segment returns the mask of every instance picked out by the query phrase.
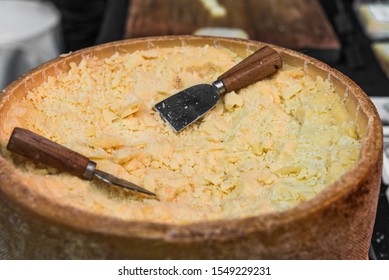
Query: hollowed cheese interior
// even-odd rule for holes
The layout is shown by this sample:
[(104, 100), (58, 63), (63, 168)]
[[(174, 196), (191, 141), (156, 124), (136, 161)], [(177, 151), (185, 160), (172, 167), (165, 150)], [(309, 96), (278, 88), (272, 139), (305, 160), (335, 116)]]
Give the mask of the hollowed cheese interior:
[[(229, 93), (220, 100), (216, 107), (198, 122), (177, 134), (170, 128), (152, 108), (155, 103), (187, 87), (201, 83), (210, 83), (242, 59), (228, 48), (208, 46), (200, 47), (189, 46), (151, 49), (113, 55), (102, 59), (92, 56), (84, 57), (80, 63), (71, 62), (67, 72), (47, 77), (46, 81), (31, 89), (21, 98), (9, 104), (0, 126), (1, 154), (13, 165), (21, 180), (36, 192), (48, 197), (59, 204), (68, 205), (82, 210), (129, 220), (140, 220), (175, 223), (244, 217), (288, 209), (314, 197), (352, 167), (359, 158), (362, 142), (355, 122), (331, 81), (318, 76), (307, 75), (305, 68), (286, 64), (278, 73), (236, 92)], [(26, 160), (11, 154), (4, 149), (14, 126), (24, 127), (77, 151), (95, 161), (99, 169), (133, 182), (157, 194), (158, 199), (152, 199), (121, 189), (83, 180), (52, 168)]]

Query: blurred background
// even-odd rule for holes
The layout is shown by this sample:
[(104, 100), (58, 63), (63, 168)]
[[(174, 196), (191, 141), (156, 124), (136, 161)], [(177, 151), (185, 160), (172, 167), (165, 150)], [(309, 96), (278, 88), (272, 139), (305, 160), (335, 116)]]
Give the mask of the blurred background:
[(389, 36), (389, 9), (386, 1), (329, 0), (191, 0), (73, 0), (0, 0), (0, 62), (1, 68), (0, 89), (24, 72), (60, 54), (107, 42), (124, 39), (151, 36), (191, 34), (237, 37), (266, 42), (296, 50), (319, 59), (338, 69), (357, 82), (369, 96), (386, 96), (389, 85), (387, 74), (389, 46), (384, 42)]
[[(126, 39), (150, 36), (190, 34), (241, 38), (265, 42), (293, 49), (323, 61), (351, 78), (369, 95), (377, 107), (384, 123), (385, 146), (389, 146), (389, 1), (335, 0), (152, 0), (49, 0), (45, 1), (31, 0), (0, 0), (0, 90), (29, 70), (61, 54), (112, 41)], [(370, 256), (371, 259), (389, 259), (389, 210), (386, 192), (389, 181), (389, 166), (384, 165), (384, 172)], [(387, 153), (383, 153), (389, 163), (389, 147)]]

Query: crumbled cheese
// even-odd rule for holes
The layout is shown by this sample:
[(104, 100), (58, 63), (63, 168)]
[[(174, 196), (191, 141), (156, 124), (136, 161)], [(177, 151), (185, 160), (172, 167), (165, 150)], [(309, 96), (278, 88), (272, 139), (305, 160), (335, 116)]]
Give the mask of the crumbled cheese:
[(249, 216), (288, 209), (310, 199), (336, 180), (358, 160), (361, 144), (355, 124), (330, 82), (319, 77), (312, 79), (302, 69), (286, 65), (276, 74), (238, 91), (230, 93), (198, 123), (176, 135), (152, 108), (155, 103), (189, 86), (200, 83), (210, 83), (240, 60), (236, 54), (227, 49), (208, 46), (200, 47), (185, 46), (174, 48), (159, 48), (122, 54), (117, 53), (104, 60), (90, 55), (77, 64), (71, 62), (69, 71), (56, 77), (49, 77), (46, 82), (31, 90), (19, 104), (14, 104), (0, 126), (3, 147), (14, 126), (23, 126), (85, 155), (97, 162), (98, 168), (144, 187), (156, 193), (160, 200), (144, 199), (136, 194), (95, 184), (64, 173), (49, 176), (35, 165), (15, 162), (23, 180), (34, 190), (48, 196), (53, 201), (88, 211), (129, 220), (143, 220), (173, 223), (184, 223), (203, 220)]
[(225, 109), (229, 111), (235, 107), (241, 107), (243, 104), (243, 98), (241, 97), (233, 91), (231, 92), (226, 94), (224, 98), (224, 103)]

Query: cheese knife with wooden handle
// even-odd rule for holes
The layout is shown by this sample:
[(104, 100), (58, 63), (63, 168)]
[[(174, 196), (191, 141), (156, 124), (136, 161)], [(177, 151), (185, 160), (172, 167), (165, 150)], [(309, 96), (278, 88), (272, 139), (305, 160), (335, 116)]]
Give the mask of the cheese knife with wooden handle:
[(178, 132), (191, 124), (203, 116), (207, 112), (213, 108), (223, 94), (241, 89), (274, 73), (283, 66), (282, 59), (278, 52), (267, 46), (261, 48), (227, 71), (223, 74), (215, 81), (211, 85), (207, 84), (201, 84), (190, 87), (167, 98), (155, 104), (154, 109), (159, 112), (162, 118), (172, 127), (175, 132)]
[(23, 156), (31, 160), (48, 165), (77, 176), (83, 179), (90, 180), (95, 178), (111, 185), (115, 185), (120, 187), (152, 196), (156, 196), (155, 194), (137, 185), (102, 171), (96, 169), (96, 163), (84, 156), (68, 148), (26, 129), (15, 127), (6, 148), (13, 152)]

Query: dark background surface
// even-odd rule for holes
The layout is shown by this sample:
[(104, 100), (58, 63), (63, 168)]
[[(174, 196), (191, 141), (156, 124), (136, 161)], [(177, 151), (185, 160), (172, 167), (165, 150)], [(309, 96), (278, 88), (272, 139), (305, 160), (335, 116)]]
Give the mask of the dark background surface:
[[(371, 40), (365, 35), (359, 22), (356, 17), (355, 13), (352, 8), (352, 1), (348, 0), (343, 0), (339, 1), (333, 0), (321, 0), (322, 5), (326, 12), (328, 17), (332, 24), (342, 44), (342, 50), (340, 58), (338, 62), (330, 64), (333, 67), (337, 69), (352, 79), (370, 96), (389, 96), (389, 80), (381, 69), (371, 49)], [(342, 30), (343, 26), (339, 26), (336, 20), (342, 13), (338, 6), (343, 6), (344, 15), (350, 20), (351, 26), (349, 31)]]

